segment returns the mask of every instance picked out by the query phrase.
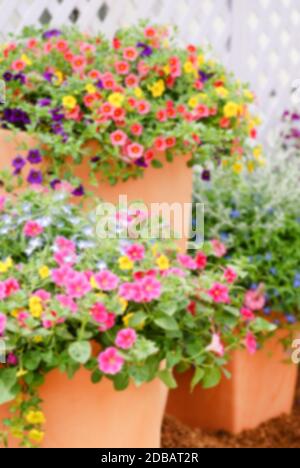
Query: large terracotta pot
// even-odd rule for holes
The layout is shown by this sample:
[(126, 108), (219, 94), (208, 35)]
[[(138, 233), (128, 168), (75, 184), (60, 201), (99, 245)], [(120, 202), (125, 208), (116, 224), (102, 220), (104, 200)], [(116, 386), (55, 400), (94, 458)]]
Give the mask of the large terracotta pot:
[[(172, 163), (166, 161), (164, 155), (160, 155), (159, 159), (163, 159), (164, 167), (160, 169), (156, 169), (152, 167), (146, 169), (142, 178), (136, 179), (131, 179), (126, 182), (121, 182), (114, 186), (109, 185), (109, 183), (101, 181), (101, 177), (99, 176), (97, 187), (90, 185), (89, 181), (90, 169), (87, 162), (73, 167), (74, 173), (82, 179), (86, 188), (105, 201), (113, 203), (118, 203), (120, 195), (127, 195), (129, 203), (137, 201), (142, 201), (149, 207), (151, 203), (169, 203), (167, 204), (179, 203), (182, 207), (186, 204), (192, 202), (192, 170), (186, 165), (190, 156), (177, 156)], [(27, 144), (29, 148), (35, 146), (34, 139), (23, 133), (19, 133), (17, 137), (11, 132), (4, 130), (0, 130), (0, 147), (1, 153), (0, 166), (0, 170), (11, 168), (11, 161), (18, 154), (24, 154), (19, 148), (22, 143)], [(88, 146), (89, 156), (101, 153), (98, 144), (91, 142)], [(186, 246), (186, 238), (182, 238), (179, 243), (183, 250)], [(188, 232), (189, 220), (187, 215), (183, 221), (186, 227), (186, 232)]]
[[(46, 436), (41, 448), (160, 448), (161, 427), (167, 399), (168, 390), (160, 380), (155, 380), (138, 388), (133, 384), (126, 390), (122, 392), (115, 391), (111, 382), (105, 379), (98, 384), (92, 384), (90, 380), (90, 372), (81, 369), (71, 381), (65, 375), (56, 370), (47, 376), (45, 385), (41, 389), (40, 394), (44, 402), (42, 407), (47, 421), (45, 427)], [(0, 410), (0, 422), (7, 413), (7, 407), (3, 406)], [(17, 448), (17, 442), (10, 443), (10, 448)]]
[(192, 394), (189, 388), (193, 372), (188, 372), (177, 376), (179, 383), (179, 388), (171, 392), (166, 412), (177, 418), (190, 427), (212, 430), (224, 430), (236, 434), (244, 430), (255, 428), (265, 421), (291, 412), (294, 400), (297, 380), (297, 366), (291, 363), (291, 358), (285, 350), (279, 340), (285, 334), (279, 331), (276, 336), (268, 341), (265, 347), (251, 357), (246, 350), (234, 352), (228, 369), (233, 377), (229, 380), (224, 377), (218, 387), (207, 390), (197, 387)]

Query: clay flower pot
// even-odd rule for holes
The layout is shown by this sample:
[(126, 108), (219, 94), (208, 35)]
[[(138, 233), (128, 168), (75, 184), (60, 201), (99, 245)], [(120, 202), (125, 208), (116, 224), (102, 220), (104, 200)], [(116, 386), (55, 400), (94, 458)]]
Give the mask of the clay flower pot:
[[(90, 168), (87, 161), (78, 166), (74, 165), (73, 169), (74, 173), (82, 180), (86, 189), (93, 192), (97, 196), (107, 202), (114, 203), (118, 203), (120, 195), (127, 195), (129, 203), (137, 201), (143, 201), (148, 207), (153, 203), (166, 203), (170, 204), (178, 203), (182, 207), (192, 201), (192, 180), (193, 174), (192, 169), (186, 166), (190, 156), (175, 157), (172, 163), (166, 161), (164, 155), (162, 154), (158, 157), (163, 161), (164, 167), (160, 169), (156, 169), (152, 167), (146, 168), (143, 177), (138, 179), (130, 179), (125, 182), (119, 182), (115, 186), (111, 186), (108, 182), (103, 182), (99, 174), (98, 183), (96, 187), (90, 184)], [(6, 169), (11, 170), (11, 166), (12, 160), (19, 154), (24, 156), (24, 151), (19, 150), (23, 144), (27, 145), (29, 149), (35, 147), (36, 141), (25, 133), (19, 133), (16, 137), (12, 132), (4, 130), (0, 130), (0, 141), (1, 153), (0, 170)], [(92, 142), (88, 146), (89, 157), (99, 154), (99, 144)], [(179, 243), (184, 251), (186, 247), (186, 238), (182, 238)], [(185, 215), (184, 224), (188, 233), (189, 220)], [(23, 173), (23, 176), (27, 177), (26, 168)], [(40, 169), (39, 166), (32, 166), (33, 169)]]
[(192, 372), (177, 376), (179, 388), (171, 392), (167, 408), (167, 412), (177, 418), (190, 427), (212, 430), (224, 430), (236, 434), (244, 430), (256, 428), (262, 423), (285, 414), (290, 414), (292, 409), (295, 395), (298, 369), (296, 365), (292, 363), (289, 355), (284, 349), (279, 340), (285, 336), (285, 332), (280, 331), (266, 343), (265, 347), (252, 356), (246, 351), (238, 351), (233, 353), (228, 369), (233, 377), (229, 380), (224, 377), (218, 387), (207, 390), (197, 387), (192, 394), (190, 388)]
[[(112, 384), (108, 379), (104, 379), (98, 384), (92, 384), (90, 380), (90, 372), (83, 369), (77, 373), (73, 379), (69, 380), (65, 374), (55, 371), (48, 375), (40, 393), (43, 403), (42, 408), (46, 418), (45, 431), (45, 438), (41, 448), (160, 448), (161, 427), (167, 399), (168, 390), (160, 380), (155, 380), (138, 388), (132, 384), (127, 390), (120, 392), (115, 391)], [(0, 421), (6, 416), (7, 406), (1, 406), (0, 411)], [(9, 448), (16, 448), (18, 444), (16, 440), (10, 442)]]

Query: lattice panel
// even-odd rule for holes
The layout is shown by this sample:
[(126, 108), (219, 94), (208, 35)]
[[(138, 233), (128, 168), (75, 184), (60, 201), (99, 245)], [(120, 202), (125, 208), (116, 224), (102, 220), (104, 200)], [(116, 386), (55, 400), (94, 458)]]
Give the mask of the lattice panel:
[(0, 34), (3, 38), (10, 32), (20, 31), (26, 25), (50, 23), (58, 27), (64, 24), (78, 24), (83, 31), (95, 32), (100, 30), (112, 36), (118, 27), (132, 24), (140, 18), (150, 18), (154, 21), (164, 23), (176, 23), (180, 28), (180, 35), (182, 42), (210, 42), (223, 62), (228, 65), (244, 80), (249, 81), (257, 94), (265, 117), (265, 135), (285, 108), (291, 105), (290, 95), (293, 82), (300, 77), (300, 51), (298, 46), (300, 42), (300, 0), (21, 0), (0, 0)]

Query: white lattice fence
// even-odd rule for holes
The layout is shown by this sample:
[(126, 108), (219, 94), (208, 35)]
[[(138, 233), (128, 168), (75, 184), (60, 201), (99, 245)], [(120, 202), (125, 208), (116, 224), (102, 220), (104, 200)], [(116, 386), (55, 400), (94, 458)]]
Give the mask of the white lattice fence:
[(210, 42), (223, 62), (229, 66), (244, 80), (249, 81), (259, 97), (261, 108), (265, 117), (265, 135), (285, 108), (290, 105), (290, 94), (293, 82), (300, 77), (300, 54), (298, 47), (300, 40), (300, 0), (22, 0), (0, 0), (0, 34), (4, 37), (10, 32), (17, 32), (27, 25), (51, 23), (54, 27), (66, 24), (78, 24), (83, 31), (95, 32), (100, 30), (112, 36), (117, 27), (135, 22), (140, 18), (149, 18), (157, 22), (176, 23), (180, 28), (180, 36), (183, 42)]

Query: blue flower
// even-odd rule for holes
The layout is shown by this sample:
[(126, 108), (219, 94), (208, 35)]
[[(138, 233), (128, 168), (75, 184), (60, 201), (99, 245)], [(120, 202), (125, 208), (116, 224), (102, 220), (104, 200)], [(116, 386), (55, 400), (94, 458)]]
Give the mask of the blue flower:
[(265, 315), (270, 315), (271, 313), (271, 308), (267, 307), (265, 309), (264, 307), (264, 311), (263, 309)]
[(271, 261), (273, 257), (272, 254), (273, 253), (267, 253), (265, 257), (265, 258), (267, 261)]
[(275, 276), (277, 273), (277, 269), (275, 267), (271, 267), (273, 268), (269, 268), (271, 269), (269, 270), (271, 274)]
[(236, 210), (232, 210), (230, 214), (230, 217), (233, 219), (237, 219), (241, 217), (241, 215), (240, 211)]
[(297, 322), (297, 320), (295, 316), (293, 315), (287, 315), (286, 318), (287, 322), (291, 324), (293, 324)]

